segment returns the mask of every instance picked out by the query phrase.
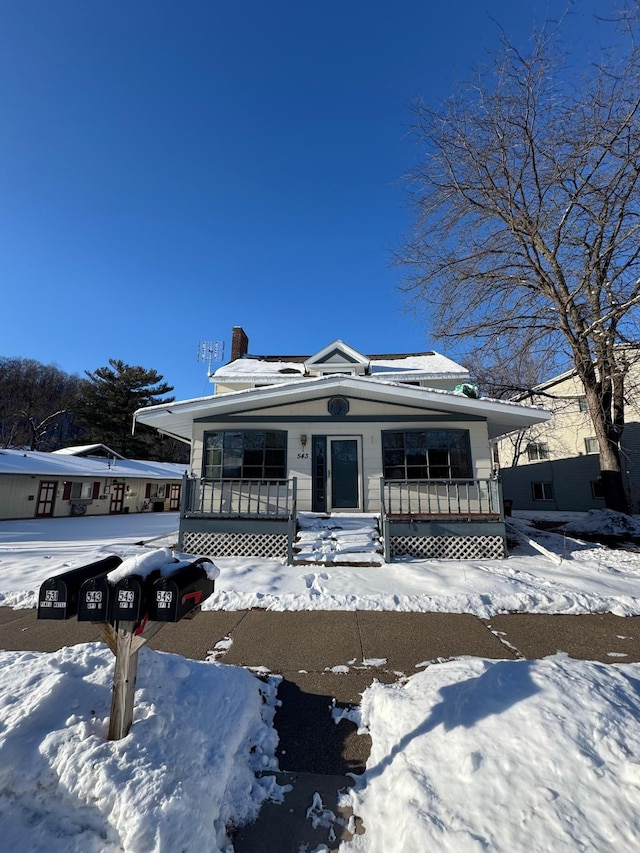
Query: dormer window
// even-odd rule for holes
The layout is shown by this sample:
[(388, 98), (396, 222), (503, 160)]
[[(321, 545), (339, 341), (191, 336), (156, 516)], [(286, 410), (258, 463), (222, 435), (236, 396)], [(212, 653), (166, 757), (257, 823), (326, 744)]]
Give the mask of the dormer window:
[(366, 375), (369, 371), (369, 361), (368, 357), (360, 353), (340, 340), (336, 340), (323, 348), (305, 361), (306, 372), (310, 375), (322, 376), (339, 374), (357, 376)]

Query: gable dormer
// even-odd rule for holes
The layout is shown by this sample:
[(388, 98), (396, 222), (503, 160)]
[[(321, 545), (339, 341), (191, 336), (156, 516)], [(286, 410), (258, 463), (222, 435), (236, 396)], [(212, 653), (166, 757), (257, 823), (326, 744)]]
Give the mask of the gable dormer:
[(368, 358), (338, 339), (329, 344), (310, 357), (304, 362), (306, 374), (310, 376), (318, 376), (334, 374), (361, 376), (369, 373), (369, 367), (370, 363)]

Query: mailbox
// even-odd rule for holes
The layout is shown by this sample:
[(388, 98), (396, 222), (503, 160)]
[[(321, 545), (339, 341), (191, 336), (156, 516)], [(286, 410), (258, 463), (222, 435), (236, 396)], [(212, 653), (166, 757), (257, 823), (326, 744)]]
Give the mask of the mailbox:
[(111, 606), (113, 595), (113, 586), (107, 581), (107, 573), (87, 579), (80, 588), (77, 621), (108, 622), (111, 617)]
[(38, 602), (38, 619), (49, 619), (66, 620), (78, 614), (79, 592), (82, 584), (89, 579), (113, 570), (121, 564), (123, 560), (118, 556), (114, 555), (90, 564), (48, 578), (41, 584)]
[(182, 566), (169, 575), (159, 578), (153, 583), (149, 603), (149, 619), (162, 622), (177, 622), (196, 608), (212, 594), (214, 589), (214, 581), (208, 578), (205, 564), (213, 562), (205, 558), (201, 558), (194, 562)]
[(119, 580), (113, 587), (111, 610), (111, 621), (139, 621), (143, 612), (143, 607), (146, 603), (145, 579), (137, 575), (127, 575)]

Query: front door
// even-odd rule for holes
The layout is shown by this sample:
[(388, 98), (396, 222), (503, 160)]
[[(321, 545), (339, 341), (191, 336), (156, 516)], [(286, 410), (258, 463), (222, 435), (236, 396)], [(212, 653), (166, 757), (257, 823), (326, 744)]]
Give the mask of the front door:
[(328, 438), (329, 450), (328, 456), (329, 462), (327, 473), (329, 488), (330, 505), (329, 509), (340, 511), (361, 511), (360, 491), (359, 450), (359, 439), (355, 437)]
[(124, 495), (124, 491), (125, 487), (123, 483), (119, 483), (111, 485), (111, 493), (110, 512), (111, 514), (122, 513), (123, 509)]
[(172, 484), (170, 488), (169, 505), (169, 510), (178, 510), (180, 505), (180, 500), (181, 484)]
[(36, 510), (36, 517), (40, 518), (53, 516), (54, 507), (57, 485), (57, 481), (40, 481)]

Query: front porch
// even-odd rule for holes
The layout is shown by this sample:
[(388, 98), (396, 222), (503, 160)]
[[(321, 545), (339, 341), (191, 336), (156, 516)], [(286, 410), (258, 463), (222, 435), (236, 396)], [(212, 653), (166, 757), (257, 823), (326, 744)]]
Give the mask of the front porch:
[(426, 559), (498, 559), (506, 556), (506, 539), (501, 484), (497, 478), (486, 479), (435, 481), (381, 480), (381, 532), (384, 543), (386, 562), (402, 556)]
[[(380, 506), (376, 507), (386, 563), (403, 556), (424, 559), (496, 559), (506, 556), (506, 542), (500, 483), (497, 479), (482, 480), (414, 481), (380, 479)], [(296, 478), (277, 480), (200, 480), (185, 477), (181, 505), (179, 547), (182, 551), (216, 557), (280, 558), (295, 563), (297, 537), (300, 529)]]

